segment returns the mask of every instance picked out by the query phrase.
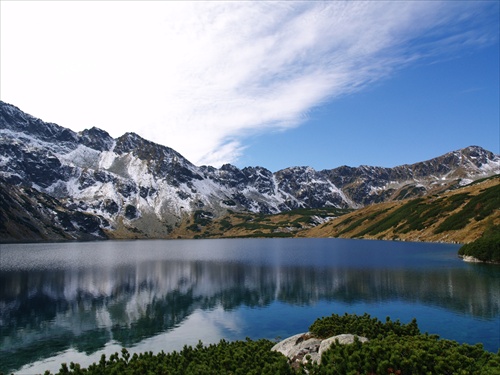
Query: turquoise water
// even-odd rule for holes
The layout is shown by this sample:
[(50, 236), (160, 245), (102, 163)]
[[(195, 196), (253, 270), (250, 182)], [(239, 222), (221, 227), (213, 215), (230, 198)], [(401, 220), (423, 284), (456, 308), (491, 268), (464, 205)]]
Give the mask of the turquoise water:
[(415, 316), (422, 331), (437, 334), (444, 338), (473, 344), (481, 341), (487, 350), (496, 352), (500, 346), (500, 266), (464, 263), (457, 256), (458, 245), (353, 240), (333, 239), (225, 239), (217, 240), (118, 241), (78, 243), (1, 245), (0, 253), (0, 371), (42, 372), (46, 369), (57, 372), (61, 362), (77, 362), (86, 365), (99, 360), (101, 354), (111, 354), (126, 346), (131, 352), (180, 350), (184, 345), (194, 345), (201, 339), (206, 345), (223, 339), (268, 338), (273, 340), (306, 331), (316, 318), (334, 313), (368, 313), (381, 319), (387, 316), (407, 323)]

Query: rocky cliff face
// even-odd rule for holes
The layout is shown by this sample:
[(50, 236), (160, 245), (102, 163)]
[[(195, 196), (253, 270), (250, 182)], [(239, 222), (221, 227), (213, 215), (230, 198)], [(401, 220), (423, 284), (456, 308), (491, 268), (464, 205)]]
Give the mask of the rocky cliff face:
[[(15, 106), (0, 101), (0, 185), (5, 202), (29, 199), (33, 207), (49, 207), (53, 217), (56, 208), (73, 218), (70, 222), (78, 222), (76, 216), (94, 217), (99, 229), (90, 231), (90, 237), (117, 236), (166, 237), (175, 225), (200, 210), (217, 218), (228, 211), (248, 211), (266, 214), (281, 212), (297, 208), (316, 208), (320, 207), (357, 208), (371, 203), (416, 196), (488, 175), (500, 173), (500, 157), (479, 147), (471, 147), (453, 152), (425, 162), (392, 168), (362, 166), (355, 168), (345, 166), (330, 170), (317, 171), (309, 167), (292, 167), (274, 173), (262, 167), (249, 167), (241, 169), (231, 165), (225, 165), (218, 169), (208, 166), (195, 166), (173, 149), (148, 141), (133, 133), (127, 133), (116, 139), (101, 129), (93, 128), (77, 133), (52, 123), (47, 123), (23, 112)], [(6, 226), (20, 216), (37, 221), (35, 213), (28, 210), (23, 213), (22, 204), (14, 210), (2, 205), (1, 210), (3, 225), (2, 239), (16, 237)], [(90, 229), (80, 225), (73, 226), (86, 235), (74, 233), (74, 238), (88, 237)], [(56, 220), (55, 224), (63, 233), (71, 230)]]
[(0, 241), (37, 241), (41, 240), (50, 241), (107, 239), (105, 229), (111, 229), (109, 222), (101, 216), (85, 212), (74, 207), (69, 207), (57, 199), (47, 194), (42, 193), (33, 188), (6, 184), (4, 180), (0, 179)]

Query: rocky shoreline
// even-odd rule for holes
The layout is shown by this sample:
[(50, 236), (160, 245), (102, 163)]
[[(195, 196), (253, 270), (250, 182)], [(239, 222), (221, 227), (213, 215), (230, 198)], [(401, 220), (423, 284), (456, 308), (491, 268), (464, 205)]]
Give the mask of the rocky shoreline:
[(459, 255), (459, 257), (461, 257), (463, 261), (471, 263), (476, 263), (495, 264), (500, 264), (499, 262), (488, 261), (484, 261), (472, 256), (468, 255), (463, 255), (465, 256)]
[(471, 263), (484, 263), (484, 262), (472, 256), (463, 256), (461, 257), (463, 261)]

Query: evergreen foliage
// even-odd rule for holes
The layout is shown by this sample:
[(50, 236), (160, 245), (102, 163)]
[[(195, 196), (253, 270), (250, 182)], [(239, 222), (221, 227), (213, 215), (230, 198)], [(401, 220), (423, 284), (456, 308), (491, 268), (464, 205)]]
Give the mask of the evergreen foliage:
[(363, 344), (358, 340), (351, 345), (333, 344), (330, 349), (323, 354), (320, 365), (314, 364), (305, 365), (310, 375), (337, 374), (410, 374), (418, 375), (433, 374), (450, 375), (454, 374), (483, 375), (500, 374), (500, 355), (486, 352), (480, 344), (474, 345), (461, 345), (454, 341), (444, 340), (435, 335), (399, 336), (393, 333), (386, 337), (380, 337)]
[(310, 332), (317, 337), (322, 338), (326, 338), (342, 334), (349, 333), (355, 335), (367, 337), (369, 339), (377, 338), (379, 336), (386, 336), (391, 333), (401, 336), (414, 336), (420, 334), (416, 319), (407, 324), (403, 324), (398, 320), (394, 322), (388, 317), (384, 323), (366, 313), (360, 316), (346, 313), (344, 316), (333, 314), (330, 316), (317, 319), (309, 328)]
[[(100, 361), (91, 365), (86, 369), (82, 369), (79, 364), (72, 363), (68, 365), (63, 363), (57, 375), (73, 374), (77, 375), (82, 374), (96, 375), (105, 374), (135, 375), (152, 374), (184, 375), (197, 374), (217, 375), (224, 374), (251, 374), (255, 375), (266, 374), (294, 374), (287, 362), (287, 358), (280, 353), (269, 350), (274, 344), (268, 340), (253, 341), (248, 339), (244, 341), (229, 342), (222, 339), (218, 344), (203, 346), (201, 342), (195, 347), (186, 346), (179, 352), (175, 351), (167, 354), (163, 352), (155, 355), (151, 352), (131, 355), (126, 349), (122, 349), (121, 356), (116, 353), (112, 355), (107, 360), (104, 354)], [(44, 375), (49, 375), (48, 370)]]
[(463, 245), (459, 250), (458, 254), (462, 256), (472, 256), (477, 259), (481, 261), (488, 262), (500, 263), (500, 225), (496, 225), (491, 227), (484, 233), (482, 237), (471, 243)]
[(329, 317), (317, 319), (310, 327), (311, 332), (322, 337), (332, 336), (344, 333), (351, 333), (371, 339), (365, 344), (356, 339), (352, 345), (342, 345), (336, 342), (322, 356), (320, 364), (308, 363), (302, 370), (312, 375), (329, 374), (430, 374), (466, 374), (470, 375), (481, 374), (500, 374), (500, 352), (496, 354), (485, 351), (481, 344), (474, 345), (460, 344), (454, 341), (440, 339), (437, 335), (421, 334), (415, 319), (408, 324), (402, 324), (398, 321), (392, 322), (388, 316), (385, 324), (367, 314), (361, 316), (349, 315), (340, 316), (335, 314)]
[[(484, 350), (481, 344), (471, 345), (440, 339), (437, 335), (421, 334), (415, 319), (406, 325), (388, 318), (383, 322), (366, 314), (359, 316), (346, 314), (342, 316), (334, 315), (318, 319), (311, 325), (310, 330), (313, 335), (324, 337), (347, 333), (351, 333), (369, 338), (368, 342), (362, 343), (357, 339), (351, 345), (342, 345), (336, 342), (323, 354), (320, 363), (310, 362), (298, 368), (292, 368), (285, 356), (278, 352), (272, 351), (273, 342), (263, 339), (255, 341), (251, 340), (230, 342), (222, 340), (217, 344), (205, 346), (200, 342), (196, 347), (186, 346), (179, 352), (153, 354), (149, 352), (131, 355), (126, 349), (122, 349), (121, 356), (117, 352), (107, 359), (104, 354), (98, 363), (94, 363), (87, 368), (83, 368), (78, 364), (62, 364), (57, 375), (76, 374), (188, 374), (308, 374), (312, 375), (335, 374), (347, 375), (362, 374), (370, 375), (403, 374), (425, 375), (429, 374), (500, 375), (500, 351), (496, 354)], [(51, 375), (48, 371), (44, 375)]]
[(398, 225), (403, 222), (407, 222), (410, 226), (411, 230), (420, 230), (424, 227), (421, 219), (422, 212), (425, 208), (424, 198), (418, 198), (413, 200), (412, 200), (396, 210), (383, 220), (377, 222), (358, 234), (358, 236), (363, 236), (366, 234), (375, 235)]
[(469, 223), (472, 218), (478, 221), (482, 220), (492, 214), (494, 210), (497, 210), (500, 206), (500, 184), (481, 190), (480, 194), (473, 196), (470, 199), (460, 211), (446, 218), (435, 231), (436, 234), (446, 231), (462, 229)]
[(437, 196), (431, 196), (409, 200), (386, 215), (390, 208), (381, 209), (370, 214), (357, 219), (347, 218), (335, 226), (347, 226), (336, 235), (340, 236), (351, 232), (364, 225), (368, 224), (365, 228), (355, 233), (355, 237), (375, 236), (392, 229), (394, 234), (403, 234), (414, 231), (420, 231), (433, 225), (443, 219), (436, 227), (432, 233), (436, 234), (463, 229), (473, 220), (477, 222), (481, 221), (493, 214), (500, 206), (500, 185), (495, 185), (481, 190), (473, 196), (470, 192), (463, 192), (441, 197)]
[(331, 207), (318, 208), (299, 209), (283, 212), (276, 214), (259, 214), (248, 212), (238, 213), (228, 210), (228, 215), (219, 219), (214, 218), (213, 214), (209, 212), (201, 210), (195, 211), (192, 219), (194, 223), (186, 222), (186, 228), (189, 235), (194, 235), (193, 238), (208, 238), (212, 237), (221, 238), (263, 238), (294, 237), (296, 232), (317, 224), (318, 218), (322, 219), (336, 217), (352, 211), (351, 209), (343, 209)]
[(340, 232), (339, 231), (339, 236), (345, 233), (347, 233), (355, 229), (366, 221), (369, 222), (374, 220), (379, 216), (383, 214), (388, 211), (388, 209), (384, 209), (384, 210), (377, 211), (369, 215), (361, 217), (361, 218), (351, 223), (352, 220), (354, 218), (348, 218), (342, 221), (339, 225), (347, 224), (352, 223), (346, 228)]

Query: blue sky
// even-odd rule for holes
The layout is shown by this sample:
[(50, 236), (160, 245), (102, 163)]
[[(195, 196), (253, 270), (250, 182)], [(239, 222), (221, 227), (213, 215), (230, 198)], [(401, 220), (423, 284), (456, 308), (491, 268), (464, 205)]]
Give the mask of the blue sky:
[(95, 126), (106, 130), (115, 138), (129, 131), (175, 149), (197, 165), (231, 163), (240, 167), (260, 165), (274, 171), (290, 166), (308, 165), (318, 169), (334, 168), (341, 165), (368, 165), (391, 166), (424, 160), (470, 145), (478, 145), (499, 154), (499, 1), (414, 1), (216, 2), (167, 2), (115, 1), (95, 2), (1, 1), (0, 98), (37, 117), (78, 131)]
[(389, 167), (423, 161), (471, 145), (478, 145), (498, 154), (500, 150), (499, 46), (496, 44), (479, 50), (464, 51), (462, 55), (442, 61), (425, 61), (401, 70), (390, 77), (362, 91), (336, 99), (310, 111), (304, 125), (291, 130), (258, 136), (248, 142), (248, 148), (237, 164), (240, 168), (249, 165), (265, 165), (273, 171), (290, 166), (307, 165), (319, 170), (345, 165), (353, 166), (368, 165)]

